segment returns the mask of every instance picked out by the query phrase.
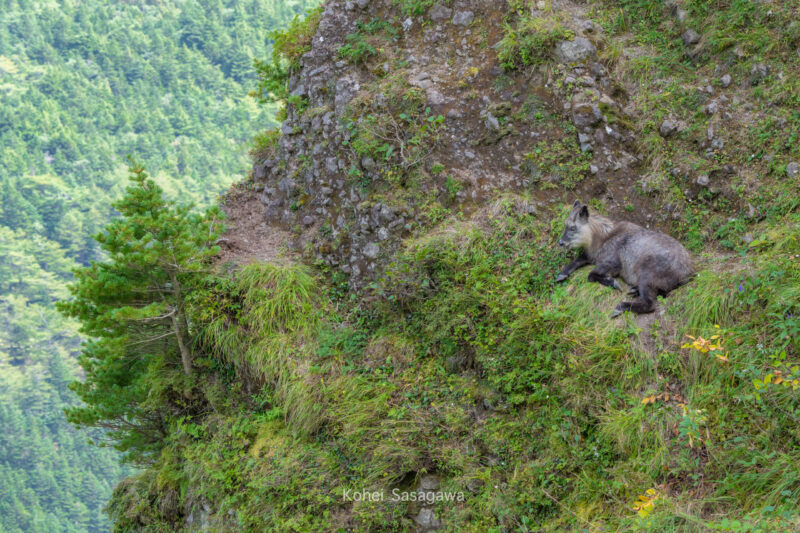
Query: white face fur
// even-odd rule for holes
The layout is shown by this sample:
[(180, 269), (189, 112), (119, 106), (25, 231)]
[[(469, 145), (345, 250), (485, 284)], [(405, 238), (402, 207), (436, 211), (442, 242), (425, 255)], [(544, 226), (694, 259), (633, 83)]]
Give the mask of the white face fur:
[(565, 221), (565, 230), (558, 244), (572, 249), (584, 247), (588, 247), (591, 243), (592, 236), (591, 233), (591, 228), (588, 221), (589, 216), (588, 211), (588, 207), (576, 201), (572, 211)]

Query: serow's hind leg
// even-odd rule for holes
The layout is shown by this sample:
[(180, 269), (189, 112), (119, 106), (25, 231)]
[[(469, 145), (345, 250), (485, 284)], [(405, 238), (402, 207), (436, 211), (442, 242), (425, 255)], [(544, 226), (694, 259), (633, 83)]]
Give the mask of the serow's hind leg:
[(631, 311), (638, 314), (654, 312), (657, 292), (655, 288), (648, 283), (640, 283), (639, 288), (639, 299), (633, 302), (621, 302), (615, 309), (610, 318), (614, 318), (627, 311)]

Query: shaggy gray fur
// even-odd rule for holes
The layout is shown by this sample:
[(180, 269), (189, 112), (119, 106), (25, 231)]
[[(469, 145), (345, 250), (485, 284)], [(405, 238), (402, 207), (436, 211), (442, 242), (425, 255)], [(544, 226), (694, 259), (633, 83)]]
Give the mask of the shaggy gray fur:
[(565, 230), (558, 245), (580, 250), (578, 257), (564, 268), (556, 278), (557, 282), (564, 281), (577, 269), (590, 264), (596, 265), (587, 279), (617, 289), (622, 290), (616, 278), (621, 277), (631, 288), (628, 294), (639, 298), (631, 302), (623, 301), (615, 309), (612, 318), (625, 312), (648, 313), (654, 310), (657, 296), (666, 294), (689, 280), (693, 273), (690, 256), (683, 246), (673, 238), (658, 232), (648, 230), (629, 222), (615, 222), (596, 214), (590, 214), (587, 206), (576, 201), (565, 223)]

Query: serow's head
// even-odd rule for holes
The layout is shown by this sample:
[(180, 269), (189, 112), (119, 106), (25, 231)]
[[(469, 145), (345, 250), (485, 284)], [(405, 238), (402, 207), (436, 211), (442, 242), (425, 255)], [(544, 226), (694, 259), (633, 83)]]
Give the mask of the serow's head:
[(576, 200), (570, 213), (565, 222), (565, 229), (563, 234), (558, 242), (559, 246), (570, 248), (579, 248), (586, 245), (589, 220), (589, 215), (588, 206), (584, 205), (578, 200)]

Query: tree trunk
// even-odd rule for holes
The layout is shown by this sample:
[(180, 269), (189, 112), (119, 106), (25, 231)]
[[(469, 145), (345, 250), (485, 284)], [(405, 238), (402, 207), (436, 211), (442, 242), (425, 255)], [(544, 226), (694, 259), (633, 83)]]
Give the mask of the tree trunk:
[[(180, 325), (180, 321), (177, 316), (177, 312), (172, 316), (172, 320), (181, 356), (182, 363), (184, 371), (188, 375), (192, 375), (192, 356), (186, 345)], [(178, 311), (178, 312), (182, 313), (182, 311)]]
[(177, 338), (178, 345), (181, 355), (181, 359), (184, 371), (190, 377), (192, 373), (192, 355), (185, 341), (185, 335), (188, 334), (187, 323), (184, 311), (181, 291), (176, 276), (173, 272), (171, 276), (173, 288), (173, 293), (175, 300), (176, 311), (172, 316), (173, 327)]

